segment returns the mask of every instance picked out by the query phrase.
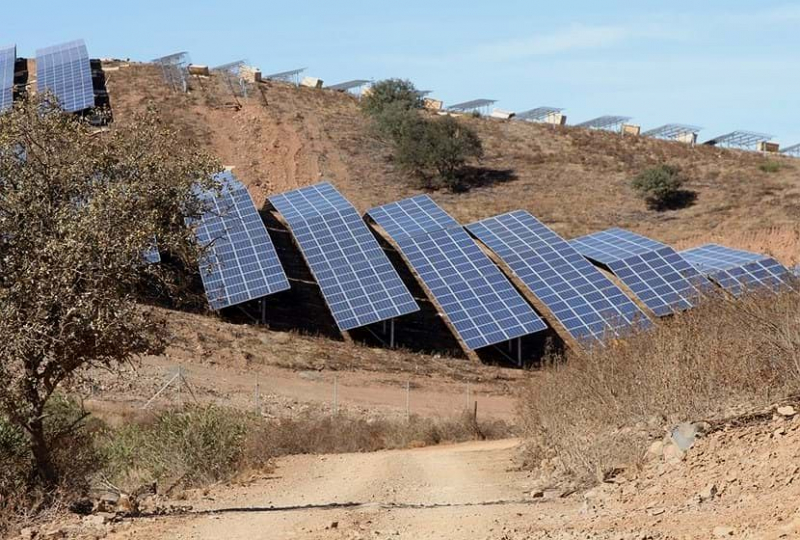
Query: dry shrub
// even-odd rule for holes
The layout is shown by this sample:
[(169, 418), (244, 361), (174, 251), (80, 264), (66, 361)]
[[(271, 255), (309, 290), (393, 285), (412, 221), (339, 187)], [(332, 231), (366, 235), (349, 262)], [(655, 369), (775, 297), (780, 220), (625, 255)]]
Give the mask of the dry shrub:
[(662, 433), (663, 426), (683, 421), (711, 420), (769, 404), (800, 390), (800, 295), (795, 292), (778, 295), (754, 295), (742, 300), (717, 298), (661, 324), (653, 330), (589, 353), (572, 355), (532, 375), (520, 402), (521, 427), (528, 440), (528, 462), (534, 465), (547, 458), (557, 457), (567, 472), (584, 481), (600, 476), (616, 467), (634, 465), (642, 456), (649, 440)]

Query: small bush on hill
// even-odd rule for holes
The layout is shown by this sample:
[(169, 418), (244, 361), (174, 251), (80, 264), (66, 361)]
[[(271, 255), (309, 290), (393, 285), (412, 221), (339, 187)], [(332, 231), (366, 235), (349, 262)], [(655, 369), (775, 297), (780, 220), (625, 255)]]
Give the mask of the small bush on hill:
[(569, 354), (565, 360), (534, 374), (521, 398), (519, 409), (523, 432), (529, 441), (528, 464), (535, 465), (544, 459), (558, 458), (565, 471), (588, 483), (616, 468), (636, 465), (653, 439), (663, 437), (663, 428), (684, 421), (711, 421), (765, 406), (800, 391), (800, 322), (800, 294), (794, 292), (780, 295), (755, 296), (740, 300), (714, 299), (651, 330), (591, 352)]
[(408, 110), (421, 108), (423, 104), (422, 98), (419, 92), (411, 82), (407, 80), (393, 78), (380, 81), (372, 85), (368, 93), (362, 98), (361, 103), (362, 109), (369, 115), (374, 116), (380, 114), (389, 106), (394, 106)]
[(668, 165), (661, 165), (646, 170), (638, 174), (632, 181), (632, 187), (647, 204), (649, 208), (659, 211), (678, 208), (688, 205), (694, 197), (694, 193), (683, 189), (685, 181), (678, 168)]
[(394, 147), (394, 159), (398, 166), (417, 179), (427, 188), (446, 186), (454, 190), (465, 189), (465, 165), (468, 160), (482, 157), (483, 151), (480, 139), (475, 131), (451, 117), (427, 119), (419, 113), (422, 102), (418, 92), (410, 82), (396, 79), (390, 79), (375, 84), (370, 92), (362, 101), (362, 107), (365, 113), (372, 117), (379, 133), (390, 140)]
[(780, 162), (774, 161), (769, 160), (762, 163), (759, 168), (762, 172), (769, 173), (776, 173), (780, 171), (783, 167), (783, 166)]

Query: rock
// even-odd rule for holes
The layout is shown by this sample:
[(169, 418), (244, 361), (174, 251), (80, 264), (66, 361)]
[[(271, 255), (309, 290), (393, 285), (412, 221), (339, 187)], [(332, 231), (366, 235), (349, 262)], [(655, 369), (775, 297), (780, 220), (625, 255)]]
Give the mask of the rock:
[(733, 528), (724, 526), (716, 526), (712, 532), (714, 537), (719, 538), (724, 538), (729, 537), (734, 535), (735, 531)]
[(532, 498), (543, 498), (544, 496), (544, 491), (540, 489), (535, 489), (530, 492), (529, 495)]
[(789, 405), (783, 406), (777, 408), (776, 410), (778, 414), (784, 417), (792, 417), (796, 415), (796, 411), (794, 407)]
[(779, 437), (785, 435), (786, 431), (787, 430), (783, 427), (780, 427), (773, 432), (773, 437)]
[(697, 437), (701, 434), (699, 428), (701, 423), (690, 423), (684, 422), (674, 427), (670, 433), (670, 439), (680, 450), (685, 452), (693, 446)]
[(136, 504), (132, 501), (131, 497), (126, 494), (122, 494), (117, 502), (116, 507), (116, 511), (129, 514), (135, 512), (136, 508)]
[(82, 520), (84, 525), (95, 527), (102, 527), (108, 520), (106, 514), (102, 513), (86, 516)]
[(44, 532), (42, 535), (43, 538), (52, 539), (57, 539), (65, 537), (65, 532), (60, 528), (55, 528)]
[(339, 525), (339, 522), (337, 521), (333, 521), (328, 528), (331, 529), (337, 529)]
[(28, 540), (34, 538), (36, 535), (36, 530), (32, 528), (28, 527), (26, 527), (21, 530), (19, 534), (19, 538), (22, 540)]
[(713, 484), (709, 484), (702, 490), (698, 494), (700, 502), (704, 502), (712, 500), (716, 496), (718, 492), (717, 486)]
[(650, 510), (649, 508), (649, 513), (654, 516), (657, 516), (665, 513), (666, 512), (666, 508), (651, 508)]
[(677, 444), (671, 443), (664, 447), (663, 453), (663, 457), (666, 462), (674, 464), (679, 462), (683, 460), (685, 456), (685, 453)]

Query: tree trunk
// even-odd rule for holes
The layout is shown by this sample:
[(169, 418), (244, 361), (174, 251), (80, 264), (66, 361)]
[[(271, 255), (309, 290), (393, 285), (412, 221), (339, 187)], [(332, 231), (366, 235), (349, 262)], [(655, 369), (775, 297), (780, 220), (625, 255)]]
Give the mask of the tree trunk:
[(31, 438), (31, 448), (35, 461), (36, 471), (38, 478), (44, 487), (51, 488), (56, 486), (58, 482), (58, 475), (52, 460), (52, 456), (46, 440), (43, 420), (40, 418), (31, 422), (28, 427)]

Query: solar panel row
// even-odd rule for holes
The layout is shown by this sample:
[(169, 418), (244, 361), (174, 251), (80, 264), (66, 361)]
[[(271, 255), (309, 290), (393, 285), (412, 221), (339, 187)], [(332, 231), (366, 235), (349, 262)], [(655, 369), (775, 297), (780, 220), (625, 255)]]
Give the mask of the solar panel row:
[(570, 244), (586, 257), (608, 267), (656, 316), (664, 316), (691, 308), (704, 291), (710, 290), (710, 283), (671, 247), (640, 235), (621, 229), (613, 228), (571, 240)]
[(269, 197), (269, 201), (287, 222), (317, 282), (339, 328), (344, 331), (418, 311), (418, 306), (375, 238), (353, 206), (328, 182)]
[(10, 46), (8, 47), (0, 47), (0, 112), (13, 106), (13, 95), (16, 55), (16, 46)]
[(613, 283), (567, 242), (526, 211), (516, 211), (469, 224), (467, 229), (501, 258), (524, 284), (550, 311), (572, 337), (581, 344), (601, 343), (609, 337), (614, 337), (651, 324), (645, 314)]
[(36, 54), (37, 82), (37, 88), (40, 93), (50, 90), (57, 98), (64, 111), (75, 112), (93, 107), (95, 103), (90, 62), (87, 50), (82, 39), (62, 44), (37, 50)]
[(220, 309), (289, 289), (290, 286), (262, 220), (247, 190), (230, 172), (226, 171), (215, 176), (221, 187), (220, 191), (211, 190), (199, 194), (208, 206), (208, 211), (198, 219), (196, 233), (199, 245), (206, 251), (200, 261), (200, 271), (208, 302), (212, 309)]
[(714, 244), (708, 244), (682, 251), (681, 255), (687, 259), (691, 264), (710, 279), (735, 296), (740, 296), (749, 290), (755, 290), (762, 289), (775, 290), (788, 286), (790, 275), (789, 270), (774, 259), (763, 255), (742, 250), (734, 249)]
[(425, 194), (372, 209), (367, 213), (394, 241), (401, 253), (425, 285), (466, 347), (473, 350), (527, 335), (546, 329), (546, 325), (500, 271), (459, 224)]

